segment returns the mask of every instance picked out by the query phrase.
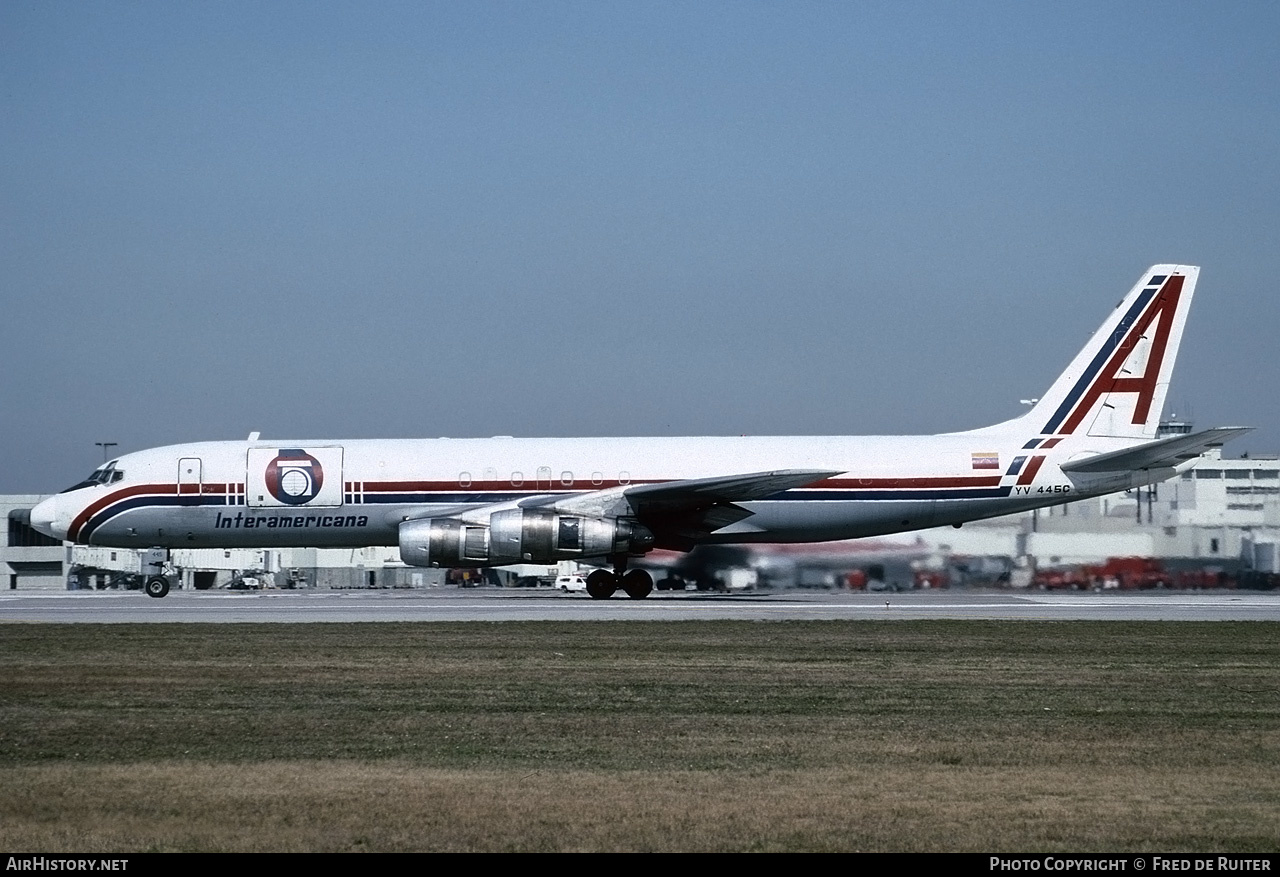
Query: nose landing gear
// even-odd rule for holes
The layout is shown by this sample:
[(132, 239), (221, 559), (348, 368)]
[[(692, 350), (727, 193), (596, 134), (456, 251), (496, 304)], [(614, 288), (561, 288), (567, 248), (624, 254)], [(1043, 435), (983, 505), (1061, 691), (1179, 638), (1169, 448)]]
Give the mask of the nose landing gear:
[(169, 578), (166, 574), (170, 557), (168, 549), (157, 547), (141, 552), (142, 571), (145, 577), (144, 592), (152, 598), (163, 598), (168, 594), (171, 586)]

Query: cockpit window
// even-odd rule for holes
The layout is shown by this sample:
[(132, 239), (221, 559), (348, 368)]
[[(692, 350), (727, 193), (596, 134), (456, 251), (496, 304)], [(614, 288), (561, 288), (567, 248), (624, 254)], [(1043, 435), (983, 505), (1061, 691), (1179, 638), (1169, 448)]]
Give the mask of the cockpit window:
[(112, 461), (97, 469), (86, 479), (60, 492), (67, 493), (84, 488), (115, 483), (123, 479), (124, 471), (116, 468), (118, 461)]

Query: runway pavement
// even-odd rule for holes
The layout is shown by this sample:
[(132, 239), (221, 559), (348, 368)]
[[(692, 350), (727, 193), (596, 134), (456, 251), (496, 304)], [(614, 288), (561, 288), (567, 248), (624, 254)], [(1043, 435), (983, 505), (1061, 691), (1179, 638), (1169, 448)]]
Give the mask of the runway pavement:
[(152, 599), (139, 592), (96, 592), (20, 591), (0, 592), (0, 623), (305, 623), (309, 622), (446, 621), (735, 620), (908, 619), (1159, 620), (1163, 621), (1280, 620), (1280, 592), (1222, 591), (1063, 592), (942, 590), (887, 593), (793, 591), (743, 594), (657, 593), (638, 601), (619, 596), (603, 601), (547, 590), (492, 589), (356, 591), (322, 590), (242, 592), (212, 591), (175, 591), (163, 599)]

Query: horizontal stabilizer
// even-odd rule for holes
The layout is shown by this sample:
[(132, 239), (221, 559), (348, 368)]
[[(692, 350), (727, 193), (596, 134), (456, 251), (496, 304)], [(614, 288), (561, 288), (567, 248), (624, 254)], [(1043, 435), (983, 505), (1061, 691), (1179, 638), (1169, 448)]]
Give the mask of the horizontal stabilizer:
[(1199, 456), (1207, 450), (1221, 446), (1227, 441), (1252, 430), (1252, 427), (1220, 427), (1186, 435), (1180, 435), (1154, 441), (1123, 450), (1096, 455), (1062, 464), (1060, 468), (1065, 473), (1087, 473), (1118, 472), (1173, 467)]

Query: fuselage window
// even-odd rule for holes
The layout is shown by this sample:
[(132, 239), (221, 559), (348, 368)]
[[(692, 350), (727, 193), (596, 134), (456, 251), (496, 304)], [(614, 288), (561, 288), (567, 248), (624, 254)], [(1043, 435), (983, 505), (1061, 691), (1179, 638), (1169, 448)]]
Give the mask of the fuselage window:
[(619, 473), (618, 479), (620, 484), (628, 484), (630, 481), (630, 475), (628, 471), (623, 471)]
[(591, 481), (593, 485), (599, 486), (603, 481), (603, 476), (601, 472), (597, 471), (592, 473), (591, 477)]
[(561, 473), (560, 481), (563, 486), (571, 486), (574, 480), (573, 473), (566, 470)]
[(521, 487), (524, 481), (524, 477), (522, 472), (517, 471), (512, 473), (510, 481), (513, 487)]
[(472, 481), (470, 472), (460, 472), (458, 479), (460, 488), (470, 488)]

